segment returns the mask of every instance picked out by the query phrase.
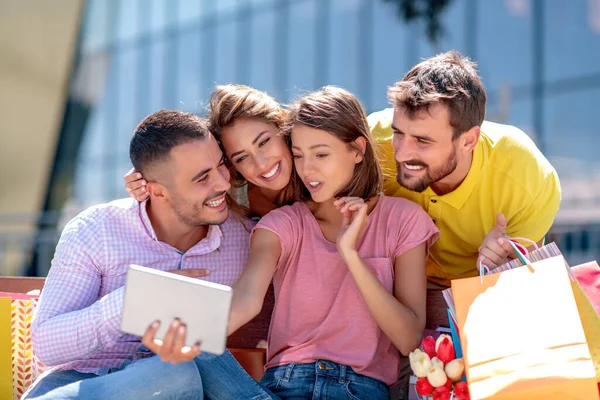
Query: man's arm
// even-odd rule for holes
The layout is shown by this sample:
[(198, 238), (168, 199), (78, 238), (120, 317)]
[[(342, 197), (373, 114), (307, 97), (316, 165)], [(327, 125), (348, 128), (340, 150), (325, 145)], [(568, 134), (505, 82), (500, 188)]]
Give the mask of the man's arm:
[(120, 324), (124, 290), (120, 288), (98, 299), (102, 278), (102, 274), (96, 254), (102, 254), (100, 250), (102, 245), (98, 240), (98, 235), (92, 233), (94, 222), (77, 217), (66, 226), (59, 242), (32, 324), (32, 342), (37, 356), (45, 365), (53, 366), (84, 358), (98, 350), (113, 346), (123, 334), (120, 330)]
[[(492, 269), (516, 257), (513, 249), (507, 239), (516, 237), (528, 239), (534, 242), (539, 246), (543, 246), (545, 237), (553, 223), (561, 202), (561, 190), (558, 177), (555, 172), (544, 179), (540, 191), (533, 197), (529, 198), (528, 202), (517, 212), (511, 215), (498, 214), (496, 224), (485, 238), (479, 250), (481, 264)], [(533, 246), (526, 245), (529, 251), (533, 250)]]
[[(257, 228), (252, 235), (250, 256), (243, 273), (233, 288), (233, 296), (228, 326), (227, 335), (230, 335), (257, 315), (261, 310), (266, 292), (275, 272), (278, 260), (281, 254), (281, 246), (279, 237), (270, 230)], [(184, 345), (186, 333), (185, 321), (176, 320), (171, 322), (170, 326), (162, 340), (153, 339), (161, 323), (154, 323), (148, 327), (145, 334), (142, 338), (142, 343), (161, 358), (163, 362), (179, 363), (191, 361), (200, 354), (199, 344), (189, 347)]]

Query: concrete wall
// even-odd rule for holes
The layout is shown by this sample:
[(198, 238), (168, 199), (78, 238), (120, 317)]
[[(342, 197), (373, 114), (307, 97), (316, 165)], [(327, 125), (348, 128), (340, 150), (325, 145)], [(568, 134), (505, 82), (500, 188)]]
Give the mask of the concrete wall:
[(83, 7), (83, 0), (0, 0), (0, 214), (29, 214), (38, 212), (42, 207), (62, 121), (66, 97)]

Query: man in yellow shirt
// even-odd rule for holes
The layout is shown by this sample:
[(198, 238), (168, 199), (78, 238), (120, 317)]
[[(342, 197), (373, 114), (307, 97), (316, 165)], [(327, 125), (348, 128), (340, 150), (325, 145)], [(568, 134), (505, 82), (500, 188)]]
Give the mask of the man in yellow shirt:
[(441, 232), (439, 240), (431, 248), (427, 266), (428, 281), (448, 287), (452, 279), (474, 276), (478, 273), (478, 261), (492, 268), (515, 256), (507, 238), (523, 237), (541, 244), (552, 223), (560, 205), (561, 195), (560, 183), (556, 171), (527, 135), (515, 127), (484, 121), (486, 94), (473, 62), (453, 51), (426, 60), (411, 69), (403, 79), (392, 86), (387, 93), (394, 107), (369, 115), (369, 123), (373, 134), (381, 145), (381, 155), (387, 176), (384, 191), (386, 195), (404, 197), (421, 205), (429, 214)]

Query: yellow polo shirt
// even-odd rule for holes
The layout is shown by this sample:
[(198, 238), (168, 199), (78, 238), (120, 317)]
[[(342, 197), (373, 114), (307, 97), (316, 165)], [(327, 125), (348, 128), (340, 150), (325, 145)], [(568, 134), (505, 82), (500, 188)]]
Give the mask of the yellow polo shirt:
[(503, 212), (507, 219), (507, 235), (511, 237), (525, 237), (537, 242), (544, 238), (553, 222), (561, 201), (561, 189), (557, 173), (528, 136), (516, 127), (484, 121), (482, 125), (480, 138), (474, 150), (472, 165), (467, 177), (455, 191), (439, 197), (430, 187), (421, 193), (411, 191), (400, 186), (395, 179), (396, 168), (392, 144), (392, 130), (393, 108), (371, 114), (368, 118), (371, 130), (379, 145), (380, 156), (386, 177), (383, 191), (387, 195), (407, 198), (421, 205), (428, 213), (440, 231), (440, 238), (431, 248), (427, 266), (428, 280), (448, 287), (452, 279), (475, 276), (478, 250), (488, 232), (494, 227), (497, 213)]

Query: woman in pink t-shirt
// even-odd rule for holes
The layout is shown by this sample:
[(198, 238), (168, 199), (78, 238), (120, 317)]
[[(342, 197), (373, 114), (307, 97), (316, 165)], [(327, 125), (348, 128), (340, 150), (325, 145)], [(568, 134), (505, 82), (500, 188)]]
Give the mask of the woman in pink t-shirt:
[(376, 157), (365, 114), (358, 100), (347, 91), (334, 87), (326, 87), (300, 99), (291, 107), (284, 133), (290, 136), (296, 173), (291, 176), (299, 201), (269, 212), (253, 230), (250, 259), (235, 288), (230, 321), (230, 334), (253, 318), (261, 309), (264, 297), (271, 280), (275, 288), (275, 304), (268, 337), (267, 370), (261, 382), (280, 398), (312, 397), (388, 399), (388, 387), (398, 378), (400, 353), (406, 355), (419, 345), (425, 324), (426, 292), (425, 262), (429, 247), (439, 234), (430, 218), (418, 205), (404, 199), (381, 196), (382, 173)]

